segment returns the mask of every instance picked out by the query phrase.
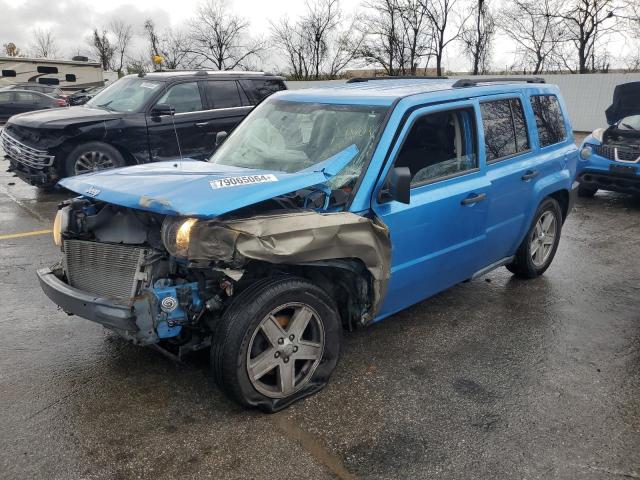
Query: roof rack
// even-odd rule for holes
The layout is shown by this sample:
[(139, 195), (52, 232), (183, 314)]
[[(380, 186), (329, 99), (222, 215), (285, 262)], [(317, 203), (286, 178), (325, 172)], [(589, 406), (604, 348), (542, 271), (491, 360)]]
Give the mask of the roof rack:
[(501, 83), (499, 82), (507, 83), (520, 82), (541, 84), (546, 82), (542, 77), (493, 77), (495, 78), (464, 79), (460, 79), (455, 82), (452, 86), (454, 88), (458, 88), (471, 87), (476, 86), (481, 83)]
[(345, 83), (359, 83), (371, 81), (384, 80), (400, 80), (405, 79), (424, 80), (445, 79), (449, 78), (445, 76), (380, 76), (378, 77), (357, 77), (351, 78)]

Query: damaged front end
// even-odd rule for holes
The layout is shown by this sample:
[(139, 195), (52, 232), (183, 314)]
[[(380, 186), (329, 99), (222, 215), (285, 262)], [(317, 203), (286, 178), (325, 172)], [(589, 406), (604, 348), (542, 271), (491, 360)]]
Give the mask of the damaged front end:
[(387, 228), (376, 221), (349, 212), (321, 213), (309, 209), (282, 210), (241, 216), (200, 219), (167, 215), (120, 206), (80, 197), (61, 204), (54, 227), (54, 236), (63, 253), (63, 261), (50, 269), (39, 269), (38, 276), (44, 292), (65, 311), (99, 323), (138, 345), (158, 345), (178, 356), (208, 346), (217, 323), (233, 297), (261, 279), (281, 275), (297, 275), (312, 279), (336, 299), (345, 326), (350, 328), (371, 322), (383, 298), (390, 273), (390, 244)]

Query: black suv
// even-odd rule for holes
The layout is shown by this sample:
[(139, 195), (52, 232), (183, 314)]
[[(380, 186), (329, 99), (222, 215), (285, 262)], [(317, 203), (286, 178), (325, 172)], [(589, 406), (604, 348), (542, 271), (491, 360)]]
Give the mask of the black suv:
[(175, 71), (126, 76), (105, 89), (84, 105), (61, 109), (26, 113), (11, 117), (1, 134), (2, 147), (10, 163), (9, 170), (27, 182), (43, 188), (51, 187), (61, 178), (115, 167), (181, 158), (205, 159), (215, 150), (217, 132), (230, 132), (256, 104), (272, 93), (286, 88), (282, 78), (258, 72), (179, 72)]

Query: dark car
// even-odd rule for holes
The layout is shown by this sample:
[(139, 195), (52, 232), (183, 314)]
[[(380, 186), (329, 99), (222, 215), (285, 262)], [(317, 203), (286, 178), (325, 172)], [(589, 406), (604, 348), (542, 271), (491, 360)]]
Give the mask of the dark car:
[(82, 105), (88, 102), (92, 98), (106, 88), (103, 86), (97, 86), (95, 87), (82, 89), (75, 92), (68, 96), (68, 101), (69, 105)]
[(56, 98), (39, 92), (23, 90), (12, 89), (0, 91), (0, 123), (4, 122), (12, 116), (17, 114), (39, 110), (50, 109), (65, 106), (67, 105), (65, 100)]
[(593, 197), (599, 189), (603, 190), (640, 195), (640, 82), (623, 83), (615, 87), (612, 105), (605, 112), (609, 128), (598, 128), (584, 140), (581, 150), (581, 161), (579, 167), (579, 180), (580, 184), (579, 195), (585, 197)]
[(5, 156), (10, 162), (9, 170), (27, 182), (43, 188), (52, 186), (61, 178), (115, 167), (182, 158), (202, 160), (209, 157), (215, 149), (218, 132), (230, 132), (263, 98), (276, 91), (286, 89), (283, 78), (258, 72), (184, 72), (163, 72), (126, 76), (106, 88), (84, 105), (53, 111), (22, 114), (11, 118), (2, 132)]
[(40, 84), (33, 82), (21, 82), (3, 88), (2, 90), (9, 90), (14, 89), (35, 91), (41, 93), (58, 98), (67, 100), (67, 96), (58, 86)]

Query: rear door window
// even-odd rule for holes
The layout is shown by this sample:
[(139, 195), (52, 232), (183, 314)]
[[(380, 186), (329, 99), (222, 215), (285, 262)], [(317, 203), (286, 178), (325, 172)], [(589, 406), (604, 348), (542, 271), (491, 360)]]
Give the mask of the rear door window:
[(531, 97), (531, 103), (535, 117), (540, 147), (543, 147), (564, 141), (566, 138), (566, 132), (564, 118), (556, 95), (536, 95)]
[(194, 112), (203, 110), (203, 105), (197, 81), (174, 85), (168, 90), (156, 104), (167, 104), (171, 106), (175, 109), (175, 113), (183, 113)]
[(529, 150), (528, 130), (521, 101), (517, 98), (511, 98), (485, 102), (481, 103), (481, 111), (484, 130), (486, 158), (487, 162), (497, 161)]
[(38, 96), (30, 92), (22, 91), (16, 91), (15, 94), (15, 98), (18, 103), (25, 104), (33, 104), (37, 103)]
[(209, 81), (205, 82), (206, 88), (206, 93), (210, 108), (215, 109), (241, 107), (242, 103), (239, 92), (237, 82), (233, 80), (218, 80), (214, 81)]
[(0, 92), (0, 105), (3, 105), (8, 104), (12, 102), (12, 92)]

